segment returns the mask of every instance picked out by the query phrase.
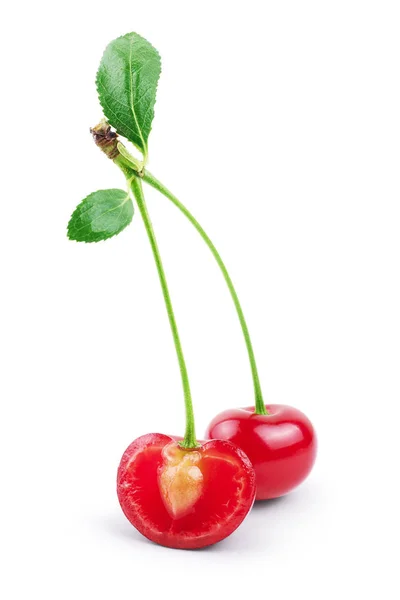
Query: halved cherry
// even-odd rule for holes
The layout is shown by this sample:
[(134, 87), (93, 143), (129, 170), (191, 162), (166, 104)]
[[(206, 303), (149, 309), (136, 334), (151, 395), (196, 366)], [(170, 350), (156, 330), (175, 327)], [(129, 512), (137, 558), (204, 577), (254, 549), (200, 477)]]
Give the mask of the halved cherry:
[(210, 440), (195, 448), (185, 449), (172, 437), (162, 434), (147, 434), (135, 440), (125, 451), (119, 467), (117, 481), (117, 493), (123, 512), (134, 527), (147, 538), (159, 544), (174, 548), (192, 549), (208, 546), (220, 541), (235, 531), (251, 509), (255, 496), (255, 474), (251, 464), (245, 453), (229, 441)]

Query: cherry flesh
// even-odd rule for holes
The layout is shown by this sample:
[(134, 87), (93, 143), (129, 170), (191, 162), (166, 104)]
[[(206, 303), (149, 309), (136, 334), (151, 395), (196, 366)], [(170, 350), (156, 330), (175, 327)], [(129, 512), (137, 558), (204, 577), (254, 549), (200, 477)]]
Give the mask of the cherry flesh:
[(200, 548), (219, 542), (235, 531), (251, 509), (255, 496), (255, 475), (252, 465), (243, 451), (228, 441), (210, 440), (193, 449), (183, 449), (175, 438), (162, 434), (147, 434), (135, 440), (127, 449), (122, 457), (117, 476), (117, 493), (123, 512), (134, 527), (147, 538), (159, 544), (173, 548), (191, 549)]
[(314, 429), (308, 418), (300, 411), (292, 407), (278, 404), (265, 406), (269, 414), (265, 415), (255, 414), (254, 407), (226, 410), (214, 418), (207, 429), (206, 438), (229, 440), (241, 448), (249, 458), (255, 470), (257, 487), (256, 500), (264, 500), (278, 497), (288, 493), (301, 483), (309, 474), (315, 461), (317, 449), (317, 442)]

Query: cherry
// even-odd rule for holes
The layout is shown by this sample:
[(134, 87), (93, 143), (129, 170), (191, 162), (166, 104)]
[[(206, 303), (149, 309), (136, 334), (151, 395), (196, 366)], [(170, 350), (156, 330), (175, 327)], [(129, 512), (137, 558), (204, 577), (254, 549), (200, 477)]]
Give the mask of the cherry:
[(184, 449), (174, 437), (155, 433), (141, 436), (132, 443), (123, 454), (117, 475), (117, 493), (123, 512), (134, 527), (147, 538), (159, 544), (173, 548), (190, 549), (200, 548), (219, 542), (235, 531), (251, 509), (255, 498), (255, 472), (245, 453), (229, 441), (215, 440), (207, 441), (194, 448)]
[(267, 414), (256, 414), (254, 407), (226, 410), (214, 418), (207, 429), (206, 438), (214, 438), (228, 440), (236, 444), (246, 453), (253, 465), (256, 475), (257, 490), (256, 495), (256, 500), (263, 500), (279, 497), (291, 491), (303, 481), (309, 474), (315, 461), (317, 449), (317, 441), (313, 426), (307, 417), (300, 411), (291, 406), (277, 405), (266, 405)]

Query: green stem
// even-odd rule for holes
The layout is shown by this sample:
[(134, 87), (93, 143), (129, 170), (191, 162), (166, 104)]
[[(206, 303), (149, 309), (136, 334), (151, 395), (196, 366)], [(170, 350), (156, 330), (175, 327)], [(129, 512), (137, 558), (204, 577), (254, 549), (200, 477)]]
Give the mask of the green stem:
[(255, 410), (256, 414), (268, 414), (263, 398), (261, 388), (254, 352), (249, 332), (242, 308), (237, 294), (232, 281), (225, 265), (215, 246), (202, 227), (195, 218), (183, 204), (159, 181), (150, 173), (147, 170), (143, 172), (143, 180), (159, 191), (165, 196), (180, 210), (196, 229), (212, 253), (221, 270), (233, 300), (241, 326), (247, 349), (253, 379), (255, 400)]
[(131, 189), (136, 199), (137, 204), (142, 217), (152, 250), (158, 273), (169, 320), (181, 374), (182, 383), (184, 394), (186, 413), (186, 428), (184, 440), (181, 444), (183, 448), (194, 448), (198, 446), (196, 439), (193, 407), (187, 370), (172, 304), (164, 270), (156, 239), (145, 201), (142, 188), (141, 180), (134, 176), (128, 180)]

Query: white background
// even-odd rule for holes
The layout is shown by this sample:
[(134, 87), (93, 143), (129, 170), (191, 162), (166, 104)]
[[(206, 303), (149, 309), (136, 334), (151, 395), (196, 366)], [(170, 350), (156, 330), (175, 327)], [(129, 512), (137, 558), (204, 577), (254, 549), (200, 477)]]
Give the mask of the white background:
[[(1, 348), (2, 354), (0, 442), (1, 482), (0, 542), (6, 554), (1, 563), (0, 596), (5, 599), (206, 598), (364, 598), (398, 599), (399, 476), (400, 332), (399, 306), (400, 10), (398, 1), (188, 1), (38, 2), (6, 3), (1, 10)], [(150, 169), (190, 207), (215, 241), (235, 281), (249, 322), (266, 399), (299, 407), (313, 420), (319, 435), (319, 456), (313, 473), (299, 489), (286, 498), (257, 506), (234, 536), (214, 547), (198, 552), (168, 550), (145, 541), (122, 516), (115, 493), (115, 473), (122, 451), (136, 436), (153, 431), (182, 434), (184, 425), (179, 373), (153, 261), (138, 212), (128, 230), (109, 242), (89, 246), (68, 242), (65, 232), (70, 213), (82, 198), (96, 189), (124, 186), (119, 172), (94, 146), (88, 131), (101, 117), (94, 85), (95, 72), (107, 42), (133, 29), (147, 38), (161, 51), (163, 66), (150, 145)], [(191, 378), (199, 437), (217, 411), (251, 403), (252, 387), (245, 349), (231, 300), (212, 257), (193, 229), (167, 200), (148, 188), (148, 205), (161, 247)]]

